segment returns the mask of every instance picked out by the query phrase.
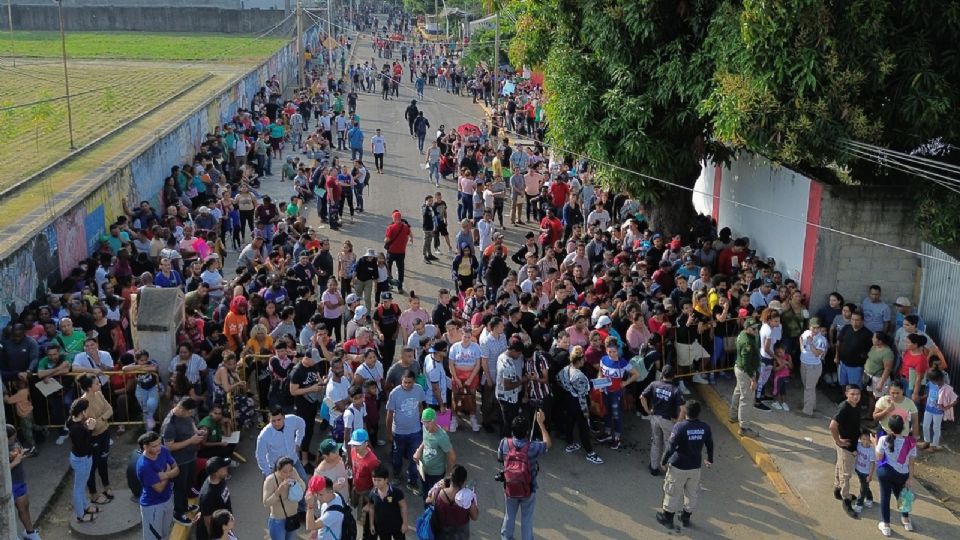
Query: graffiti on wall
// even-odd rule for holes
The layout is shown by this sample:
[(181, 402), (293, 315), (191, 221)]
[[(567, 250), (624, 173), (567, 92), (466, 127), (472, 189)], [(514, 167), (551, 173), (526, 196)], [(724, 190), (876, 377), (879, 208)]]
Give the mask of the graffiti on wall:
[(60, 247), (59, 252), (59, 269), (62, 276), (69, 275), (70, 270), (87, 256), (87, 248), (85, 226), (86, 208), (84, 204), (80, 204), (68, 212), (54, 223), (55, 228)]
[(58, 257), (58, 239), (55, 227), (50, 226), (0, 264), (0, 301), (4, 309), (0, 313), (0, 326), (5, 326), (23, 310), (29, 303), (46, 294), (48, 288), (60, 280)]

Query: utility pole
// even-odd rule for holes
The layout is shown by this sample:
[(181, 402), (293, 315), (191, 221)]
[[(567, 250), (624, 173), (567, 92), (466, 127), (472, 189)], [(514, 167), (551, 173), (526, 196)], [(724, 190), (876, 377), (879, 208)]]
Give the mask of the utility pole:
[(335, 69), (334, 58), (334, 48), (329, 46), (330, 40), (334, 40), (332, 26), (332, 11), (331, 6), (333, 0), (326, 0), (327, 6), (327, 18), (328, 40), (325, 45), (328, 49), (329, 64), (330, 72), (332, 75)]
[(12, 63), (14, 68), (16, 67), (15, 40), (12, 17), (12, 0), (7, 0), (7, 12), (9, 29), (10, 41), (10, 47)]
[(62, 58), (66, 98), (68, 126), (69, 134), (69, 147), (72, 151), (76, 149), (74, 142), (72, 118), (72, 112), (67, 64), (65, 41), (64, 21), (62, 9), (62, 0), (56, 0), (58, 8), (59, 27), (61, 40)]
[(493, 85), (494, 97), (494, 111), (498, 108), (500, 94), (499, 85), (500, 46), (500, 13), (499, 6), (497, 6), (495, 26), (495, 46), (494, 69)]
[(303, 38), (303, 33), (302, 16), (303, 10), (301, 0), (297, 0), (296, 10), (296, 17), (297, 45), (295, 49), (299, 53), (298, 63), (299, 87), (302, 88), (306, 87), (306, 82), (304, 70), (305, 56), (305, 52)]

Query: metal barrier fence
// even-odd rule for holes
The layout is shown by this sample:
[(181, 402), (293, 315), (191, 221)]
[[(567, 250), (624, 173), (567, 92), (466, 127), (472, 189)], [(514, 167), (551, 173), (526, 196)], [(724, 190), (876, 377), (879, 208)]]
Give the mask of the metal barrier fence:
[[(137, 377), (147, 375), (154, 379), (155, 388), (159, 391), (160, 380), (158, 371), (131, 370), (121, 371), (101, 371), (101, 382), (105, 376), (108, 380), (102, 387), (103, 395), (114, 409), (110, 424), (121, 426), (140, 426), (145, 424), (142, 407), (136, 397)], [(35, 385), (31, 386), (30, 397), (33, 408), (34, 427), (57, 428), (64, 427), (69, 416), (69, 410), (71, 403), (83, 394), (79, 384), (80, 377), (95, 374), (80, 372), (72, 372), (47, 378), (56, 380), (62, 387), (46, 395)], [(160, 400), (158, 396), (154, 420), (160, 411)]]

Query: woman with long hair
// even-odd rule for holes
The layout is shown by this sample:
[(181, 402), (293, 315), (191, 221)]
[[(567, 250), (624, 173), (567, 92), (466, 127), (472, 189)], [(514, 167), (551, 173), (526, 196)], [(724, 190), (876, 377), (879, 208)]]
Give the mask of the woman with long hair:
[(470, 539), (469, 523), (479, 518), (478, 504), (474, 490), (466, 486), (467, 476), (467, 469), (461, 465), (454, 465), (449, 477), (432, 486), (426, 500), (426, 504), (433, 504), (437, 540), (466, 540)]
[(464, 245), (460, 247), (460, 251), (453, 260), (451, 267), (452, 269), (452, 278), (458, 292), (463, 293), (474, 286), (479, 268), (479, 263), (474, 253), (473, 247), (469, 245)]
[[(881, 518), (878, 527), (884, 536), (891, 536), (890, 519), (890, 504), (891, 494), (899, 500), (904, 493), (904, 488), (910, 488), (912, 484), (912, 463), (917, 454), (915, 438), (909, 435), (904, 436), (905, 422), (901, 416), (892, 416), (889, 421), (889, 431), (878, 439), (872, 434), (878, 464), (877, 471), (877, 476), (880, 487), (880, 506)], [(914, 528), (908, 511), (901, 511), (901, 521), (906, 531), (913, 531)], [(905, 501), (900, 500), (901, 507)]]
[[(98, 376), (86, 374), (79, 378), (78, 382), (82, 393), (81, 398), (87, 401), (89, 405), (86, 412), (87, 417), (94, 420), (91, 430), (93, 454), (92, 466), (86, 482), (90, 500), (93, 504), (106, 504), (115, 498), (110, 487), (108, 462), (110, 446), (109, 420), (113, 414), (113, 408), (103, 394), (100, 380)], [(103, 486), (103, 492), (97, 492), (97, 474), (100, 478)]]
[[(235, 417), (231, 419), (234, 421), (236, 429), (241, 429), (256, 426), (256, 416), (255, 405), (252, 397), (248, 395), (246, 382), (242, 380), (237, 371), (237, 357), (232, 351), (224, 351), (221, 362), (214, 376), (213, 394), (214, 404), (219, 405), (228, 415), (231, 411)], [(232, 411), (229, 405), (228, 396), (232, 396), (233, 406)]]
[(274, 466), (273, 472), (264, 479), (262, 491), (262, 503), (269, 511), (267, 522), (267, 528), (270, 540), (295, 540), (297, 529), (288, 531), (286, 525), (288, 517), (297, 515), (299, 503), (303, 498), (306, 485), (297, 472), (292, 457), (280, 457)]

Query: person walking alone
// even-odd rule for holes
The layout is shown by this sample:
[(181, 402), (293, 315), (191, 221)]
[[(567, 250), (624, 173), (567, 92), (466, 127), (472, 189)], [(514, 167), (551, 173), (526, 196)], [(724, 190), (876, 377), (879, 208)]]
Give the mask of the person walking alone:
[[(666, 471), (664, 482), (664, 497), (662, 511), (656, 514), (657, 521), (668, 527), (673, 527), (676, 512), (682, 509), (680, 518), (683, 525), (689, 527), (692, 513), (696, 509), (700, 487), (701, 466), (705, 464), (708, 468), (712, 466), (714, 459), (712, 434), (709, 425), (699, 419), (701, 404), (695, 400), (689, 400), (681, 407), (680, 420), (672, 429), (667, 449), (662, 458), (660, 464)], [(707, 459), (703, 461), (703, 451), (706, 447)]]
[(374, 157), (375, 168), (379, 174), (383, 174), (384, 162), (384, 155), (386, 151), (386, 140), (383, 136), (380, 129), (376, 129), (376, 134), (371, 139), (371, 147)]
[(736, 386), (733, 394), (729, 420), (739, 423), (739, 435), (755, 438), (759, 436), (758, 432), (751, 427), (748, 416), (753, 405), (753, 395), (756, 387), (760, 361), (759, 345), (757, 339), (760, 323), (756, 320), (748, 320), (744, 328), (737, 337), (736, 342), (737, 356), (734, 371), (736, 379)]
[(545, 413), (539, 409), (534, 415), (534, 420), (539, 427), (543, 437), (542, 441), (531, 440), (532, 434), (531, 423), (525, 415), (519, 415), (514, 418), (511, 427), (512, 436), (501, 439), (498, 448), (497, 457), (504, 467), (503, 473), (505, 498), (505, 511), (500, 533), (502, 540), (514, 540), (515, 524), (518, 512), (521, 514), (521, 540), (533, 540), (533, 525), (537, 491), (538, 461), (539, 456), (545, 454), (552, 445), (552, 438), (545, 424)]

